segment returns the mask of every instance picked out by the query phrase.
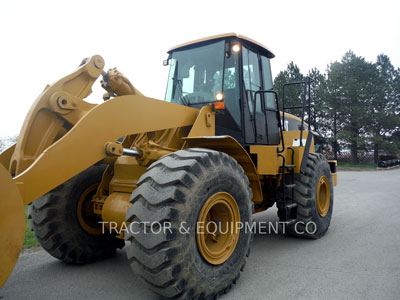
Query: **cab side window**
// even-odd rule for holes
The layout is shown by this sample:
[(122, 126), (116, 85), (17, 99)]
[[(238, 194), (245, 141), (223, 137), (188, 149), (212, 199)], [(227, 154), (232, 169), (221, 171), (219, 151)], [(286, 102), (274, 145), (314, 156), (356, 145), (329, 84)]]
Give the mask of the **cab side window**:
[[(262, 89), (260, 74), (258, 55), (252, 51), (247, 49), (248, 48), (242, 47), (243, 65), (243, 77), (245, 89), (248, 96), (248, 103), (251, 114), (252, 112), (253, 114), (255, 97), (255, 92)], [(260, 98), (260, 94), (257, 94), (256, 108), (256, 112), (262, 113), (261, 103)]]
[[(261, 56), (262, 69), (263, 77), (263, 86), (264, 90), (268, 90), (273, 88), (273, 84), (271, 74), (270, 60), (266, 57), (265, 56)], [(265, 93), (265, 103), (266, 109), (276, 110), (276, 104), (274, 100), (274, 97), (272, 93)]]
[(239, 75), (237, 71), (238, 67), (238, 56), (239, 55), (235, 54), (225, 57), (225, 65), (223, 85), (224, 101), (226, 104), (228, 112), (230, 113), (239, 128), (241, 125), (241, 115), (239, 97), (240, 99), (239, 79)]

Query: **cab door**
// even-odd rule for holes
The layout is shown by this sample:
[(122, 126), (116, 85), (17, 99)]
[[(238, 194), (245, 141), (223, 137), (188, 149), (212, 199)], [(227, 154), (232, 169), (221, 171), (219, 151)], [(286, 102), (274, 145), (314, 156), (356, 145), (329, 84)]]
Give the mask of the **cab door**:
[[(279, 117), (276, 104), (274, 95), (271, 93), (263, 93), (264, 100), (263, 102), (265, 107), (264, 108), (265, 113), (266, 121), (268, 144), (273, 145), (277, 145), (280, 143), (279, 126)], [(271, 71), (270, 62), (269, 58), (265, 57), (266, 56), (261, 56), (261, 64), (263, 83), (263, 90), (269, 90), (273, 88), (273, 85)]]
[(243, 98), (245, 103), (244, 107), (245, 113), (249, 113), (249, 118), (246, 118), (245, 129), (245, 140), (247, 144), (268, 144), (268, 139), (266, 123), (266, 117), (262, 102), (263, 98), (262, 94), (255, 92), (262, 90), (262, 83), (261, 78), (260, 63), (258, 54), (242, 46), (242, 63), (243, 85)]

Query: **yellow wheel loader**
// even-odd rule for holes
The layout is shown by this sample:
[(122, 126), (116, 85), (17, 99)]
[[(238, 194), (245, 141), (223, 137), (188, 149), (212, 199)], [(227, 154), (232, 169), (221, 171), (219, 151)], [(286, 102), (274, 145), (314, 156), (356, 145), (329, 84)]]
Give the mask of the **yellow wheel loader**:
[[(304, 96), (298, 107), (302, 112), (299, 117), (285, 113), (286, 107), (280, 109), (277, 93), (273, 90), (270, 63), (274, 55), (267, 47), (242, 35), (231, 33), (189, 42), (170, 49), (164, 65), (170, 66), (165, 102), (145, 97), (116, 68), (105, 71), (103, 58), (97, 55), (83, 61), (73, 73), (46, 87), (33, 104), (25, 119), (17, 143), (0, 155), (0, 266), (0, 287), (5, 283), (16, 262), (23, 243), (25, 225), (24, 206), (29, 205), (30, 225), (38, 241), (48, 253), (66, 263), (81, 264), (108, 257), (124, 246), (132, 269), (154, 292), (167, 299), (213, 299), (228, 291), (243, 270), (253, 234), (252, 215), (276, 205), (279, 218), (288, 233), (316, 240), (326, 233), (331, 222), (333, 203), (333, 188), (336, 184), (336, 163), (316, 152), (311, 124), (310, 79), (297, 83), (304, 87)], [(93, 104), (84, 101), (96, 79), (102, 75), (101, 85), (106, 91), (103, 104)]]

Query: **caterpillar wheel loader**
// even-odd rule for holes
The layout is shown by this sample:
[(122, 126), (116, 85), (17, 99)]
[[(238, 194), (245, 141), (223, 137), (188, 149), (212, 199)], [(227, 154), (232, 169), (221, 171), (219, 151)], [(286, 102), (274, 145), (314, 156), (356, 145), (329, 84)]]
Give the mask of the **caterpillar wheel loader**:
[[(170, 65), (165, 101), (148, 98), (132, 85), (129, 80), (116, 69), (104, 70), (104, 60), (98, 55), (85, 59), (73, 73), (46, 87), (31, 107), (23, 124), (17, 143), (0, 155), (0, 244), (1, 286), (5, 283), (16, 262), (23, 243), (25, 226), (24, 206), (29, 205), (30, 226), (40, 244), (48, 253), (66, 263), (82, 264), (108, 257), (124, 246), (132, 269), (154, 292), (167, 299), (213, 299), (228, 291), (238, 279), (250, 250), (252, 215), (276, 205), (279, 217), (290, 234), (317, 240), (327, 232), (331, 220), (333, 204), (333, 188), (336, 183), (336, 164), (315, 151), (314, 140), (310, 122), (304, 118), (311, 106), (307, 93), (311, 80), (298, 83), (304, 87), (304, 96), (300, 104), (301, 117), (291, 115), (280, 109), (277, 93), (273, 90), (270, 63), (274, 55), (267, 47), (244, 36), (232, 33), (189, 42), (170, 49), (164, 65)], [(91, 104), (83, 100), (91, 93), (92, 85), (100, 75), (106, 93), (102, 104)]]

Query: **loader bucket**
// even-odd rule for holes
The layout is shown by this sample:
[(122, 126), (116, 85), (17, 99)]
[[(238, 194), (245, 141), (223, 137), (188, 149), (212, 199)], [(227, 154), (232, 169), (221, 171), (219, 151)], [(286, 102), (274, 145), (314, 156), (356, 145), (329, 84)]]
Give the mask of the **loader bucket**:
[(14, 267), (23, 244), (25, 231), (25, 216), (23, 202), (18, 189), (13, 180), (9, 172), (0, 163), (0, 267), (0, 288), (6, 282)]

